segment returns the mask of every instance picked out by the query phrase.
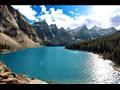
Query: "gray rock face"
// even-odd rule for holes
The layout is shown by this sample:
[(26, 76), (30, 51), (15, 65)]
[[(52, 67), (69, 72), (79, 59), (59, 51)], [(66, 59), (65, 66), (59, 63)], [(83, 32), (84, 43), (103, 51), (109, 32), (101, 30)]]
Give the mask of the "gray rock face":
[[(88, 29), (85, 24), (73, 30), (70, 30), (69, 28), (66, 30), (63, 28), (58, 29), (56, 25), (54, 24), (53, 24), (49, 26), (44, 20), (42, 21), (33, 23), (33, 25), (28, 24), (23, 15), (16, 10), (10, 6), (4, 5), (0, 5), (0, 33), (1, 33), (5, 34), (3, 38), (3, 39), (7, 41), (6, 37), (14, 40), (10, 40), (13, 41), (11, 44), (16, 42), (16, 43), (22, 47), (29, 47), (35, 46), (39, 44), (43, 43), (47, 45), (65, 45), (73, 42), (77, 40), (87, 40), (96, 38), (101, 37), (99, 38), (103, 37), (108, 36), (116, 32), (117, 31), (114, 27), (106, 29), (103, 29), (97, 26), (92, 27), (94, 28)], [(1, 45), (1, 41), (0, 43)], [(10, 37), (7, 37), (8, 36)], [(4, 42), (5, 44), (5, 41)], [(3, 45), (3, 42), (2, 43)]]
[(95, 26), (89, 30), (89, 32), (91, 36), (91, 37), (95, 38), (100, 37), (105, 37), (109, 35), (111, 35), (116, 32), (118, 31), (113, 27), (105, 29), (101, 28), (97, 26)]
[(66, 44), (72, 43), (74, 40), (72, 36), (63, 28), (60, 28), (59, 32), (60, 30), (60, 32), (59, 36), (61, 43)]
[(87, 25), (82, 25), (82, 26), (75, 29), (70, 32), (71, 31), (69, 31), (72, 36), (76, 39), (81, 39), (86, 40), (90, 39), (90, 36), (88, 32), (89, 31), (87, 27), (85, 26)]
[(42, 20), (44, 21), (36, 22), (34, 23), (33, 26), (35, 29), (39, 37), (40, 38), (48, 45), (65, 45), (72, 42), (73, 40), (70, 34), (66, 33), (68, 32), (63, 29), (65, 28), (58, 29), (56, 25), (54, 24), (53, 24), (49, 26), (46, 22), (47, 21)]
[(48, 41), (49, 42), (53, 37), (51, 31), (50, 33), (50, 29), (48, 25), (45, 21), (40, 21), (42, 22), (35, 22), (33, 25), (33, 26), (35, 29), (37, 33), (38, 37), (47, 42)]
[[(20, 13), (10, 6), (4, 5), (0, 5), (0, 33), (3, 33), (11, 38), (20, 45), (26, 47), (24, 44), (25, 41), (26, 43), (26, 40), (29, 42), (30, 39), (30, 41), (32, 44), (37, 42), (41, 43), (40, 40), (39, 38), (38, 40), (37, 34), (34, 29), (33, 29), (31, 25), (28, 24), (22, 14)], [(27, 39), (25, 38), (29, 38)]]
[(14, 9), (12, 7), (8, 6), (9, 11), (12, 13), (13, 13), (13, 15), (19, 27), (19, 29), (21, 29), (24, 33), (28, 35), (28, 38), (32, 39), (33, 41), (37, 41), (38, 38), (36, 33), (32, 26), (27, 23), (23, 15)]
[(114, 27), (106, 29), (100, 28), (102, 27), (94, 26), (93, 28), (89, 29), (85, 26), (87, 25), (84, 25), (82, 26), (70, 31), (69, 29), (69, 33), (76, 39), (89, 40), (90, 39), (101, 38), (112, 34), (116, 32), (117, 31)]

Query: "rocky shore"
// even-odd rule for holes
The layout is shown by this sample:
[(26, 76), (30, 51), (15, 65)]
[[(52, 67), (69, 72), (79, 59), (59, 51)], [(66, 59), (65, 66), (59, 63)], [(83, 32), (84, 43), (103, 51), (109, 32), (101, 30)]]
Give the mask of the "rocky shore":
[(27, 76), (26, 75), (13, 73), (5, 64), (5, 63), (0, 61), (0, 84), (47, 84), (47, 82), (42, 81), (35, 78), (30, 78)]
[(114, 70), (115, 70), (119, 72), (120, 72), (120, 66), (114, 65), (113, 66)]

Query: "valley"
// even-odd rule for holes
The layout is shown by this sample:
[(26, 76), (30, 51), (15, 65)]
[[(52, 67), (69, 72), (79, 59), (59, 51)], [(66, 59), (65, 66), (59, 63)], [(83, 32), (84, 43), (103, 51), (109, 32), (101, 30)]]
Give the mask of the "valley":
[[(76, 23), (73, 21), (69, 22), (65, 19), (69, 18), (63, 14), (61, 10), (58, 10), (58, 13), (53, 10), (53, 7), (50, 12), (44, 11), (45, 9), (41, 9), (41, 13), (42, 13), (49, 16), (47, 17), (50, 18), (49, 13), (54, 13), (53, 15), (51, 14), (51, 22), (55, 23), (49, 24), (47, 19), (41, 19), (34, 21), (30, 22), (20, 11), (14, 8), (10, 5), (0, 5), (0, 60), (4, 62), (7, 66), (1, 63), (0, 64), (1, 65), (7, 67), (5, 68), (10, 67), (13, 71), (17, 73), (16, 75), (21, 73), (29, 76), (32, 78), (33, 76), (41, 80), (41, 79), (47, 82), (63, 83), (67, 84), (68, 83), (86, 83), (90, 84), (97, 83), (116, 83), (116, 84), (120, 83), (119, 81), (120, 62), (120, 30), (113, 26), (106, 28), (103, 27), (98, 24), (93, 24), (91, 28), (88, 28), (88, 25), (85, 23), (76, 26), (76, 28), (72, 28), (65, 22), (69, 23)], [(58, 23), (61, 25), (63, 24), (63, 27), (59, 27), (57, 22), (56, 24), (53, 17), (57, 18), (58, 16), (59, 18), (56, 20), (60, 20), (64, 21), (64, 23)], [(97, 72), (101, 72), (100, 71), (102, 67), (103, 70), (102, 74)], [(66, 29), (64, 26), (64, 24), (69, 26)], [(63, 19), (60, 19), (64, 16), (67, 18)], [(30, 82), (31, 81), (27, 82), (23, 83), (29, 84)], [(118, 79), (113, 78), (118, 76)], [(101, 75), (105, 73), (106, 77), (103, 75)], [(61, 18), (59, 16), (59, 14), (61, 14)], [(41, 83), (38, 80), (39, 84)], [(0, 66), (0, 68), (4, 68), (2, 67)], [(30, 78), (27, 79), (31, 80)], [(98, 57), (101, 56), (101, 58)], [(10, 73), (12, 73), (11, 70)], [(100, 63), (101, 65), (98, 64)], [(99, 77), (102, 76), (101, 78)], [(6, 83), (8, 82), (3, 82)]]

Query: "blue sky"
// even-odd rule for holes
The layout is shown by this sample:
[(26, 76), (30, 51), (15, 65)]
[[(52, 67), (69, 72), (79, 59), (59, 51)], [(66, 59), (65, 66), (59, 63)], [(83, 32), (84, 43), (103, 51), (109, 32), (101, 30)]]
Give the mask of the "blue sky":
[(12, 7), (13, 7), (23, 14), (26, 18), (29, 23), (33, 23), (33, 21), (46, 20), (46, 21), (49, 25), (52, 24), (56, 24), (58, 28), (64, 27), (65, 29), (69, 27), (72, 29), (76, 28), (84, 24), (86, 24), (88, 28), (92, 28), (95, 25), (105, 28), (113, 27), (113, 26), (117, 28), (118, 29), (120, 29), (120, 5), (107, 6), (103, 5), (104, 6), (100, 5), (96, 6), (92, 5), (45, 5), (47, 6), (43, 5), (12, 5)]
[[(70, 16), (72, 17), (76, 16), (72, 13), (79, 14), (77, 15), (82, 14), (87, 15), (87, 11), (90, 6), (82, 5), (81, 6), (77, 5), (48, 5), (47, 4), (46, 9), (48, 12), (50, 8), (54, 8), (55, 10), (60, 9), (62, 9), (65, 15), (66, 14)], [(40, 13), (42, 12), (41, 9), (39, 5), (34, 5), (30, 7), (37, 12), (36, 16), (42, 15)]]

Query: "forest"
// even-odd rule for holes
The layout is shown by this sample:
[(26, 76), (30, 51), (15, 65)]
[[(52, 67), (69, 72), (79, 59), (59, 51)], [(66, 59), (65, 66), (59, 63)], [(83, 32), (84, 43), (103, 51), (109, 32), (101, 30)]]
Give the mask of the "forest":
[(104, 38), (98, 38), (93, 40), (89, 40), (81, 42), (78, 44), (73, 43), (68, 45), (67, 44), (65, 48), (75, 50), (82, 50), (91, 52), (96, 53), (103, 56), (104, 59), (109, 59), (113, 61), (116, 65), (120, 66), (120, 31), (117, 32), (111, 35)]

